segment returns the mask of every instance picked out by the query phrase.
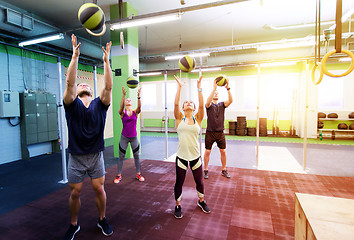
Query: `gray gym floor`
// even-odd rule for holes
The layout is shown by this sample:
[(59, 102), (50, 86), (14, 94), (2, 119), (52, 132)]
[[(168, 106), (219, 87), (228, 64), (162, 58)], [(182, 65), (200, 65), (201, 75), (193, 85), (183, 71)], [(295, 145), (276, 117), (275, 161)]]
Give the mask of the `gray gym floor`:
[[(283, 172), (288, 172), (334, 176), (339, 176), (354, 177), (354, 161), (353, 146), (339, 145), (307, 144), (306, 165), (305, 172), (303, 169), (303, 161), (304, 157), (303, 144), (299, 143), (259, 142), (259, 160), (258, 169)], [(227, 166), (232, 167), (251, 169), (257, 169), (256, 164), (256, 141), (227, 140)], [(177, 149), (178, 139), (173, 137), (168, 137), (168, 153), (169, 159), (165, 159), (165, 137), (157, 137), (143, 136), (141, 139), (141, 159), (174, 161), (175, 154)], [(221, 166), (220, 151), (214, 143), (210, 158), (210, 165)], [(202, 144), (202, 151), (204, 154), (204, 138)]]

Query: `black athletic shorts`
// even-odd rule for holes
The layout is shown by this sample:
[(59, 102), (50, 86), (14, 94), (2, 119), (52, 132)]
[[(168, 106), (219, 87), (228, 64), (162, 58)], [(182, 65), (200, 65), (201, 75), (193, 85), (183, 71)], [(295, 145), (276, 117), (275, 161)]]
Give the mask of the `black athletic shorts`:
[(206, 131), (205, 140), (205, 147), (206, 149), (211, 150), (213, 143), (216, 142), (219, 149), (226, 149), (226, 143), (225, 136), (223, 131)]

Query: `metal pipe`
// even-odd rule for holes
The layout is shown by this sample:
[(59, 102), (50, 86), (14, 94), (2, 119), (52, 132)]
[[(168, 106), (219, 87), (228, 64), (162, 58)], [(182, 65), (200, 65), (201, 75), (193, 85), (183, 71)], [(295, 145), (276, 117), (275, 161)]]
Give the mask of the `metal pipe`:
[(257, 86), (257, 121), (256, 138), (256, 169), (258, 169), (259, 165), (259, 129), (260, 125), (259, 116), (260, 110), (259, 106), (260, 102), (260, 82), (261, 74), (260, 69), (260, 64), (258, 64), (258, 69)]
[(58, 70), (59, 82), (59, 101), (58, 105), (59, 119), (60, 134), (61, 144), (62, 165), (62, 170), (63, 180), (59, 181), (59, 183), (63, 183), (64, 184), (68, 182), (67, 175), (66, 153), (66, 136), (64, 132), (65, 123), (64, 114), (63, 98), (62, 93), (62, 77), (61, 64), (61, 60), (59, 56), (57, 59)]
[[(200, 155), (202, 152), (202, 130), (203, 132), (202, 128), (202, 124), (201, 123), (200, 134), (199, 138), (200, 150)], [(200, 68), (199, 70), (199, 77), (203, 76), (202, 75), (202, 72)], [(200, 57), (200, 61), (202, 65), (202, 57)]]
[[(1, 41), (0, 40), (0, 44), (6, 45), (9, 46), (16, 48), (22, 49), (28, 51), (45, 55), (50, 56), (57, 58), (68, 60), (70, 61), (71, 59), (72, 58), (60, 56), (54, 54), (41, 51), (37, 50), (30, 49), (28, 48), (22, 47), (8, 43)], [(95, 66), (94, 64), (90, 64), (85, 62), (79, 61), (80, 64), (91, 66)]]
[(306, 69), (305, 76), (306, 74), (305, 81), (306, 81), (304, 87), (305, 85), (305, 104), (304, 123), (304, 133), (303, 150), (303, 168), (304, 172), (306, 170), (307, 158), (307, 129), (308, 111), (308, 89), (309, 71), (309, 61), (306, 61)]
[[(262, 46), (273, 45), (284, 43), (294, 43), (304, 41), (315, 42), (315, 36), (307, 36), (309, 37), (295, 38), (291, 39), (279, 40), (263, 42), (258, 42), (250, 43), (235, 45), (220, 47), (200, 49), (197, 49), (185, 51), (173, 52), (162, 54), (147, 55), (139, 57), (140, 60), (147, 60), (154, 59), (163, 58), (168, 55), (187, 55), (191, 53), (205, 52), (216, 53), (231, 51), (243, 50), (250, 49), (257, 49)], [(345, 39), (351, 37), (354, 33), (354, 32), (347, 32), (342, 34), (342, 39)], [(330, 40), (334, 40), (335, 38), (335, 34), (330, 34), (329, 36)], [(323, 36), (319, 36), (320, 40), (321, 41), (325, 41), (325, 37), (322, 35)], [(314, 45), (309, 47), (313, 47), (315, 44)]]
[(165, 71), (164, 78), (165, 95), (165, 159), (168, 159), (168, 124), (167, 107), (167, 71)]
[(97, 73), (96, 66), (93, 66), (94, 72), (93, 71), (94, 77), (94, 98), (96, 98), (98, 94), (97, 93)]
[(122, 23), (134, 20), (149, 18), (164, 15), (181, 13), (210, 8), (220, 6), (237, 3), (246, 1), (250, 1), (248, 0), (223, 0), (225, 1), (220, 1), (203, 4), (188, 7), (173, 9), (159, 12), (146, 14), (120, 19), (116, 19), (108, 21), (106, 21), (106, 24)]

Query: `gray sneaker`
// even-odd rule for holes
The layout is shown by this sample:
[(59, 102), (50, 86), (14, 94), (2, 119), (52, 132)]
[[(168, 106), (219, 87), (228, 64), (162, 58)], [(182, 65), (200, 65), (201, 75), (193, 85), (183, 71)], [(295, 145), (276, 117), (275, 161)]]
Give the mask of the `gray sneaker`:
[(222, 170), (221, 175), (227, 178), (230, 178), (230, 176), (228, 172), (226, 171), (228, 170)]
[(208, 170), (204, 170), (204, 176), (203, 174), (204, 179), (208, 179)]

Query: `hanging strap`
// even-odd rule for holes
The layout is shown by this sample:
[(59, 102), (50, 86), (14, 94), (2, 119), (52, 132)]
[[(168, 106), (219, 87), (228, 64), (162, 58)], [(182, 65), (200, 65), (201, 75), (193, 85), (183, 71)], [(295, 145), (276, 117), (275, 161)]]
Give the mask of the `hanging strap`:
[(320, 47), (321, 31), (321, 0), (317, 0), (316, 5), (316, 12), (315, 37), (315, 44), (316, 42), (315, 51), (315, 65), (320, 62), (320, 58), (321, 54), (320, 51), (321, 45)]
[(123, 0), (119, 0), (119, 19), (121, 20), (123, 17)]
[(336, 53), (341, 53), (342, 37), (341, 38), (342, 30), (342, 20), (341, 22), (342, 14), (342, 0), (337, 0), (336, 11), (336, 20), (335, 37), (335, 45)]

